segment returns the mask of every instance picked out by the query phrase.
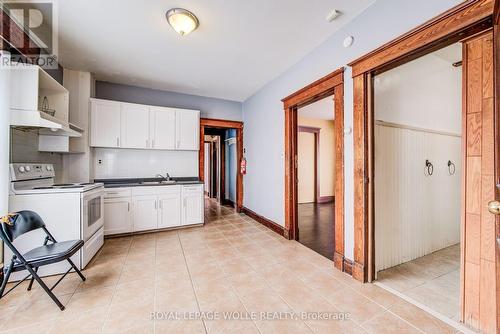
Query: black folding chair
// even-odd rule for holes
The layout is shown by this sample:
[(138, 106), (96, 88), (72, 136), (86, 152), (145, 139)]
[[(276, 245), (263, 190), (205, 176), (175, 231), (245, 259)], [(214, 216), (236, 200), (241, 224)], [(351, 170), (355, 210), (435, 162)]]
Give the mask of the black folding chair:
[[(3, 218), (0, 230), (0, 237), (7, 246), (14, 253), (10, 264), (4, 268), (4, 278), (0, 290), (0, 298), (2, 298), (27, 279), (31, 277), (27, 291), (31, 290), (34, 281), (35, 279), (61, 310), (66, 309), (52, 291), (73, 268), (84, 282), (85, 278), (72, 261), (70, 257), (76, 253), (84, 244), (84, 240), (77, 240), (57, 242), (47, 229), (44, 222), (37, 213), (30, 211), (21, 211)], [(33, 249), (25, 254), (21, 254), (13, 244), (14, 240), (21, 235), (41, 228), (45, 232), (46, 236), (42, 246)], [(50, 288), (46, 285), (37, 273), (40, 267), (63, 261), (67, 260), (71, 266), (67, 272)], [(12, 272), (22, 271), (23, 270), (28, 270), (29, 274), (10, 289), (4, 294), (7, 283)]]

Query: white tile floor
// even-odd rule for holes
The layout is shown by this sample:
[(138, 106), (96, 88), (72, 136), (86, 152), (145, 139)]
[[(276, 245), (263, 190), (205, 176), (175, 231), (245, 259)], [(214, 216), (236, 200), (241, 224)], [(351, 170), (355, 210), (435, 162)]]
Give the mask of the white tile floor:
[(455, 321), (459, 321), (460, 283), (460, 245), (458, 244), (438, 251), (423, 257), (414, 260), (379, 272), (377, 281), (388, 287), (398, 291), (405, 295)]
[[(61, 312), (37, 285), (30, 293), (21, 287), (0, 301), (0, 333), (27, 333), (218, 333), (284, 333), (455, 333), (455, 330), (425, 312), (372, 284), (362, 284), (333, 268), (332, 262), (294, 241), (288, 241), (249, 218), (208, 201), (206, 213), (207, 224), (203, 227), (105, 240), (105, 246), (84, 272), (88, 280), (83, 283), (73, 273), (54, 290), (67, 309)], [(195, 316), (201, 313), (223, 316), (224, 310), (255, 317), (246, 320), (202, 319)], [(303, 311), (311, 317), (321, 312), (330, 316), (349, 313), (349, 320), (322, 320), (300, 317)], [(180, 319), (151, 319), (151, 312), (173, 312), (161, 314), (169, 317), (175, 315)], [(280, 312), (292, 312), (298, 319), (272, 319)], [(58, 277), (52, 277), (47, 279), (53, 283)], [(186, 315), (195, 319), (185, 319)]]

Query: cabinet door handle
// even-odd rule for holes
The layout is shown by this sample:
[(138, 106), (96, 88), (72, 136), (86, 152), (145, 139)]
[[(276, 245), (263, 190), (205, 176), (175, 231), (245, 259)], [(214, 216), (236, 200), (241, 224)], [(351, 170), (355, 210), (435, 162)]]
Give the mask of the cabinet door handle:
[(157, 202), (155, 199), (154, 206), (155, 206), (155, 210), (157, 210)]
[(120, 144), (119, 137), (116, 138), (117, 146), (118, 147), (120, 147)]
[(128, 204), (128, 210), (130, 213), (130, 203), (126, 203)]
[(155, 141), (153, 138), (152, 143), (152, 147), (153, 149), (155, 145)]
[(146, 140), (146, 148), (150, 147), (149, 146), (149, 140)]
[(157, 201), (159, 202), (159, 208), (162, 209), (162, 201), (161, 200)]

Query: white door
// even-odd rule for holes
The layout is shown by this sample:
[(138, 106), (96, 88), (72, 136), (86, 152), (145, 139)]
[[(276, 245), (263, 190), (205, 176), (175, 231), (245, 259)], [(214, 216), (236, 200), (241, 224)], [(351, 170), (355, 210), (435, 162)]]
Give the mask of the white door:
[(193, 193), (189, 194), (183, 195), (183, 218), (182, 225), (186, 225), (201, 224), (203, 223), (203, 198), (201, 193)]
[(91, 105), (91, 122), (90, 145), (94, 147), (120, 147), (120, 130), (121, 122), (120, 103), (110, 101), (92, 100)]
[(175, 109), (165, 108), (151, 107), (150, 109), (151, 127), (150, 125), (151, 143), (151, 147), (155, 149), (175, 149), (176, 112)]
[(149, 123), (149, 109), (147, 106), (123, 103), (121, 111), (121, 121), (122, 147), (127, 148), (136, 148), (141, 149), (150, 148)]
[(177, 110), (176, 117), (176, 121), (177, 125), (176, 130), (176, 149), (181, 150), (199, 150), (199, 111), (189, 110)]
[(158, 215), (158, 209), (157, 196), (149, 195), (145, 195), (143, 196), (135, 196), (133, 199), (133, 228), (134, 232), (141, 231), (157, 229)]
[(159, 213), (158, 228), (165, 228), (179, 226), (181, 225), (181, 213), (180, 198), (180, 194), (166, 194), (159, 196), (159, 206), (160, 210)]
[(104, 199), (104, 234), (108, 235), (126, 233), (132, 232), (133, 230), (131, 215), (131, 203), (130, 198), (115, 198), (111, 199)]

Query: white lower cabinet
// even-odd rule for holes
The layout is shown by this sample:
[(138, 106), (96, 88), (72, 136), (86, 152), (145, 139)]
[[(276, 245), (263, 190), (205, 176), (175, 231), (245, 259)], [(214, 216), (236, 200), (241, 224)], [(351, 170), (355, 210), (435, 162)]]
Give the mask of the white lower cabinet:
[(182, 190), (182, 199), (183, 203), (182, 212), (182, 225), (187, 225), (202, 224), (204, 221), (203, 216), (204, 212), (203, 185), (195, 185), (193, 186), (184, 186)]
[(141, 231), (152, 230), (157, 229), (158, 225), (158, 207), (157, 196), (153, 195), (144, 195), (142, 196), (134, 196), (132, 200), (133, 202), (133, 231), (136, 232)]
[(132, 232), (133, 228), (131, 216), (131, 200), (130, 196), (125, 198), (106, 198), (104, 201), (104, 234), (107, 235), (119, 234)]
[(178, 227), (188, 225), (202, 224), (204, 221), (203, 217), (204, 211), (203, 185), (199, 185), (179, 186), (180, 185), (124, 188), (108, 191), (105, 196), (105, 226), (104, 231), (105, 235), (109, 235)]
[(166, 228), (180, 226), (181, 224), (181, 215), (180, 194), (163, 194), (165, 195), (160, 195), (158, 199), (160, 208), (159, 213), (158, 228)]

